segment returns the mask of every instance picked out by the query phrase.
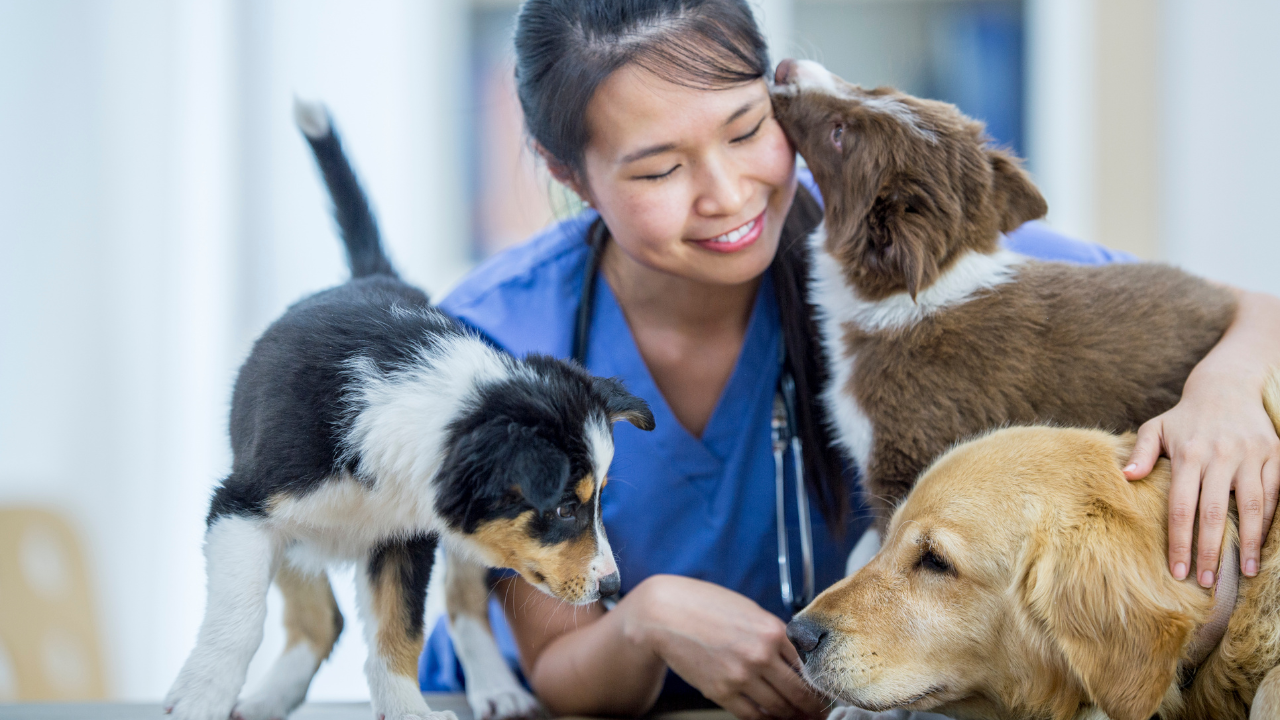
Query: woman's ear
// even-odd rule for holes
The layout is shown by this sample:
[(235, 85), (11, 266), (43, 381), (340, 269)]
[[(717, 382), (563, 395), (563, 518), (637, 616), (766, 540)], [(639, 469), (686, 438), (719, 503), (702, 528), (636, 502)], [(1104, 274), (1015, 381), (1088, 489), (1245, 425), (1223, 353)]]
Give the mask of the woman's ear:
[(536, 151), (546, 164), (553, 179), (570, 189), (589, 205), (595, 205), (586, 184), (572, 167), (555, 157), (536, 141), (533, 144)]

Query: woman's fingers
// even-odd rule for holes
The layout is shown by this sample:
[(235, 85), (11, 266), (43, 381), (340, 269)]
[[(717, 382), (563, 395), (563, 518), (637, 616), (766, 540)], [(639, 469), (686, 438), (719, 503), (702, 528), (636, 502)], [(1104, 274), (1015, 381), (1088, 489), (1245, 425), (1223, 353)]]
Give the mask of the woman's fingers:
[(768, 715), (774, 718), (797, 718), (809, 716), (811, 713), (805, 711), (787, 698), (782, 693), (769, 679), (762, 678), (760, 682), (753, 683), (743, 690), (744, 694), (756, 705)]
[(766, 720), (767, 716), (753, 701), (742, 695), (738, 695), (726, 698), (710, 698), (726, 710), (741, 720)]
[(1196, 579), (1203, 588), (1212, 587), (1215, 581), (1227, 515), (1230, 492), (1235, 469), (1226, 465), (1224, 458), (1217, 458), (1205, 470), (1199, 501), (1199, 534), (1197, 544)]
[(790, 660), (780, 655), (764, 678), (777, 693), (786, 699), (798, 715), (806, 717), (815, 717), (821, 715), (827, 709), (829, 702), (809, 686), (797, 672)]
[(1267, 537), (1272, 524), (1277, 505), (1277, 500), (1280, 493), (1280, 458), (1268, 458), (1264, 463), (1261, 474), (1264, 496), (1264, 503), (1263, 538)]
[(1173, 464), (1171, 485), (1169, 495), (1169, 556), (1170, 570), (1176, 579), (1181, 580), (1187, 577), (1190, 568), (1192, 537), (1200, 493), (1202, 466), (1187, 459)]
[(1240, 555), (1240, 570), (1246, 577), (1256, 576), (1260, 561), (1260, 551), (1264, 530), (1264, 508), (1266, 501), (1262, 479), (1262, 466), (1260, 460), (1249, 458), (1237, 469), (1234, 484), (1239, 521)]
[(1130, 480), (1138, 480), (1147, 477), (1152, 471), (1163, 449), (1163, 427), (1161, 419), (1157, 417), (1145, 423), (1139, 428), (1136, 441), (1128, 462), (1124, 469), (1124, 476)]

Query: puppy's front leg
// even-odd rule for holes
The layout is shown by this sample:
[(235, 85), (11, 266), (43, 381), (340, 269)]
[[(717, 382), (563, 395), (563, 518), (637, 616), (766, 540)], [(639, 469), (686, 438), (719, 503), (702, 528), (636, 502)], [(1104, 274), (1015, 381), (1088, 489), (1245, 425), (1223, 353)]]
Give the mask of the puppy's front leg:
[(424, 643), (423, 630), (426, 594), (436, 543), (435, 537), (419, 536), (406, 541), (397, 541), (377, 547), (357, 570), (357, 599), (369, 653), (365, 668), (375, 717), (379, 720), (406, 720), (431, 717), (437, 720), (458, 720), (452, 712), (431, 713), (420, 691), (418, 681), (418, 662)]
[(262, 639), (266, 610), (266, 596), (276, 564), (277, 550), (269, 532), (258, 519), (233, 515), (216, 518), (207, 528), (204, 549), (207, 573), (207, 603), (197, 642), (164, 701), (165, 711), (184, 720), (227, 720), (246, 677), (248, 666)]
[(488, 617), (488, 597), (487, 568), (472, 562), (449, 550), (446, 554), (445, 598), (450, 632), (457, 655), (465, 674), (467, 699), (476, 720), (510, 720), (514, 718), (532, 718), (543, 714), (539, 702), (524, 689), (505, 661), (493, 636)]

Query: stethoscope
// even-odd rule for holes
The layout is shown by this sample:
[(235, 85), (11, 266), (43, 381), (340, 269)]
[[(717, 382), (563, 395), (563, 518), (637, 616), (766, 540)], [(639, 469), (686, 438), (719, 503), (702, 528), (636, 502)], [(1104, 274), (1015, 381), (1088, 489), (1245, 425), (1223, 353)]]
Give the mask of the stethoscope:
[[(795, 421), (795, 384), (791, 373), (786, 370), (784, 350), (780, 349), (779, 358), (780, 371), (778, 387), (774, 397), (771, 425), (771, 435), (775, 469), (775, 489), (779, 577), (782, 604), (793, 612), (797, 612), (813, 600), (815, 593), (813, 539), (801, 446)], [(595, 299), (595, 288), (608, 231), (602, 220), (596, 219), (588, 231), (589, 253), (575, 322), (571, 358), (585, 368)], [(792, 462), (799, 530), (802, 568), (802, 591), (798, 596), (793, 585), (790, 548), (786, 520), (786, 488), (784, 468), (785, 457), (789, 452)]]

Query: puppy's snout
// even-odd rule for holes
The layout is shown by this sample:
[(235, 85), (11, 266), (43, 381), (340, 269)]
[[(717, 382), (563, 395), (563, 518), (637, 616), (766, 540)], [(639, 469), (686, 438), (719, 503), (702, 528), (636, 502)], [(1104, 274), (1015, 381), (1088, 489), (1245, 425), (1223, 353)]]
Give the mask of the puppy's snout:
[(599, 582), (599, 594), (601, 599), (616, 595), (620, 592), (621, 584), (619, 572), (615, 571), (614, 572), (601, 578)]
[(806, 617), (801, 616), (793, 619), (787, 626), (786, 635), (799, 654), (802, 662), (807, 660), (808, 656), (818, 650), (828, 634), (827, 629), (819, 623)]
[(776, 68), (775, 73), (775, 84), (780, 85), (785, 85), (792, 81), (797, 65), (795, 60), (788, 58), (781, 61)]

